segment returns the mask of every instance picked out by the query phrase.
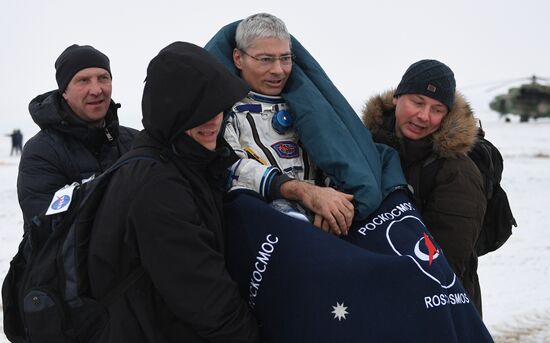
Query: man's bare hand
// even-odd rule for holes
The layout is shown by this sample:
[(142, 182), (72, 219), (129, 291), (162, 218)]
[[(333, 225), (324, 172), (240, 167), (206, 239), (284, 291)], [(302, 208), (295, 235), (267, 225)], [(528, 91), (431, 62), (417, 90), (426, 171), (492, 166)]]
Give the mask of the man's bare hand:
[(281, 194), (287, 199), (300, 201), (304, 206), (315, 214), (314, 221), (314, 225), (326, 231), (332, 232), (337, 235), (346, 235), (352, 223), (354, 214), (353, 195), (343, 193), (329, 187), (320, 187), (296, 180), (292, 180), (284, 183), (281, 187)]

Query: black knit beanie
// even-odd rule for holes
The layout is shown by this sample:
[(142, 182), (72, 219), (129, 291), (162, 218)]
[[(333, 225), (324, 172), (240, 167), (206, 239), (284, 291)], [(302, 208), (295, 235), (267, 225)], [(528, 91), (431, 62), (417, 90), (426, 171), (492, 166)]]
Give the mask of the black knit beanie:
[(112, 78), (110, 67), (110, 62), (107, 56), (98, 50), (88, 45), (79, 46), (75, 43), (64, 50), (55, 62), (56, 78), (59, 89), (60, 92), (64, 92), (74, 75), (83, 69), (93, 67), (101, 68), (107, 70)]
[(448, 110), (451, 111), (454, 101), (456, 84), (453, 71), (446, 65), (436, 60), (420, 60), (409, 67), (406, 71), (393, 96), (398, 96), (404, 94), (421, 94), (439, 101), (447, 106)]

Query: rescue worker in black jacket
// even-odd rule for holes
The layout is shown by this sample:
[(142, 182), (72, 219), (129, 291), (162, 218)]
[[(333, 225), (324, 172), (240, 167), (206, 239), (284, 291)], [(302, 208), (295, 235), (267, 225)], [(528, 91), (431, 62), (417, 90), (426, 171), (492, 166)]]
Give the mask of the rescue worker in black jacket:
[(112, 164), (124, 153), (130, 149), (136, 130), (119, 125), (117, 111), (120, 106), (111, 100), (112, 80), (109, 58), (91, 46), (81, 46), (74, 44), (65, 49), (55, 62), (58, 89), (38, 96), (29, 103), (29, 110), (32, 118), (41, 130), (26, 143), (20, 162), (17, 184), (18, 196), (24, 219), (26, 231), (33, 217), (45, 211), (57, 190), (68, 184), (79, 182), (103, 171)]
[(190, 43), (175, 42), (162, 50), (149, 64), (142, 102), (144, 130), (138, 134), (131, 154), (139, 150), (154, 158), (134, 160), (119, 168), (113, 176), (97, 213), (91, 240), (88, 264), (92, 296), (101, 298), (139, 267), (145, 269), (145, 275), (109, 308), (109, 323), (98, 338), (98, 342), (156, 342), (220, 342), (259, 342), (257, 324), (225, 268), (222, 199), (228, 168), (238, 158), (219, 134), (223, 112), (245, 96), (249, 90), (245, 83), (228, 71), (203, 49)]

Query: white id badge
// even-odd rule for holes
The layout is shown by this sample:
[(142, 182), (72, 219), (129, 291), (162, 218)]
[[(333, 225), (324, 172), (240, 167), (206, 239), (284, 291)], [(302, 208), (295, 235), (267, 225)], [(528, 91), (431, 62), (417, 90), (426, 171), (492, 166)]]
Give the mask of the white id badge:
[(72, 200), (73, 192), (78, 183), (74, 183), (64, 187), (60, 189), (55, 193), (46, 213), (46, 215), (50, 215), (63, 212), (67, 210)]

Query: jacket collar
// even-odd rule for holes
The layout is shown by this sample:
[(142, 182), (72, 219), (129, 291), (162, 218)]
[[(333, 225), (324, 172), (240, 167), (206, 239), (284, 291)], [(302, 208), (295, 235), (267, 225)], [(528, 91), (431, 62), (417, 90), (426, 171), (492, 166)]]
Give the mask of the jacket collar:
[(109, 108), (105, 118), (104, 127), (91, 126), (81, 119), (77, 117), (63, 99), (59, 91), (55, 90), (38, 96), (32, 100), (28, 107), (33, 120), (39, 125), (41, 129), (50, 129), (72, 137), (83, 142), (84, 145), (92, 151), (96, 152), (100, 151), (103, 145), (117, 139), (119, 131), (119, 126), (117, 114), (117, 109), (121, 106), (111, 101)]
[[(475, 143), (478, 130), (477, 125), (477, 121), (469, 104), (463, 96), (458, 92), (456, 92), (454, 106), (442, 121), (439, 129), (431, 135), (433, 152), (442, 157), (451, 157), (468, 153), (472, 148)], [(394, 132), (395, 120), (395, 106), (393, 103), (393, 98), (394, 90), (390, 90), (378, 95), (374, 96), (369, 99), (363, 109), (362, 114), (363, 123), (372, 133), (374, 137), (385, 137), (391, 141), (398, 142)], [(393, 145), (385, 141), (384, 143)]]
[[(195, 180), (202, 179), (206, 180), (212, 187), (225, 190), (227, 184), (228, 168), (239, 159), (238, 157), (223, 137), (219, 136), (217, 142), (217, 146), (215, 151), (208, 150), (188, 136), (183, 134), (171, 144), (167, 145), (159, 141), (145, 129), (140, 132), (133, 141), (133, 149), (148, 147), (158, 150), (159, 158), (164, 161), (168, 160), (177, 165), (179, 170), (188, 170), (187, 176)], [(201, 182), (194, 182), (198, 184)]]

